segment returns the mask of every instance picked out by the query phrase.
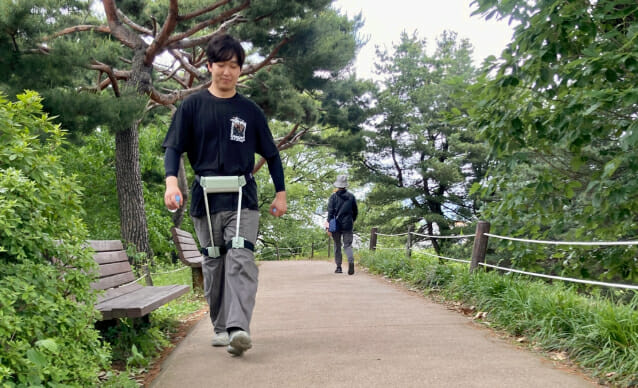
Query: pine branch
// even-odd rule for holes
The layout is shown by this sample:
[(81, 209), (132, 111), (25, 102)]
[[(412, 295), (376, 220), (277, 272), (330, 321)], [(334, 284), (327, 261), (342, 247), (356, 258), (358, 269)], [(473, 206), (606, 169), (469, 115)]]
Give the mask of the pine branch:
[(137, 24), (129, 18), (121, 11), (118, 8), (116, 11), (118, 15), (122, 20), (123, 22), (134, 30), (143, 34), (150, 36), (154, 36), (155, 34), (150, 30), (144, 27)]
[(44, 41), (49, 41), (58, 37), (65, 35), (71, 34), (77, 32), (91, 31), (95, 31), (105, 33), (111, 33), (109, 26), (82, 25), (76, 25), (78, 26), (69, 27), (57, 32), (52, 35), (43, 38)]
[[(226, 31), (231, 27), (237, 24), (248, 21), (243, 16), (239, 15), (232, 16), (234, 12), (244, 9), (237, 7), (226, 12), (213, 19), (208, 20), (197, 25), (184, 33), (175, 35), (168, 41), (165, 47), (171, 49), (182, 49), (205, 45), (213, 36)], [(228, 19), (215, 31), (211, 33), (192, 40), (188, 38), (204, 28), (217, 23), (221, 23), (224, 19)], [(249, 2), (245, 3), (248, 7)]]
[(143, 62), (148, 65), (152, 64), (154, 59), (165, 47), (171, 35), (175, 29), (178, 23), (178, 0), (170, 0), (167, 17), (161, 29), (148, 48)]
[[(281, 151), (290, 148), (296, 144), (297, 144), (300, 139), (308, 130), (308, 127), (298, 133), (297, 131), (302, 123), (298, 123), (294, 125), (292, 130), (282, 138), (280, 140), (277, 145), (277, 149)], [(265, 158), (261, 157), (255, 166), (253, 170), (253, 174), (256, 174), (266, 162)]]
[(118, 10), (114, 0), (102, 0), (111, 35), (127, 47), (134, 49), (146, 46), (146, 43), (135, 33), (124, 26), (118, 15)]
[(283, 61), (280, 59), (275, 59), (275, 56), (283, 46), (289, 42), (289, 38), (286, 38), (280, 42), (263, 61), (258, 64), (250, 65), (246, 66), (242, 71), (242, 75), (252, 74), (256, 72), (266, 66), (271, 66), (278, 63), (280, 63)]

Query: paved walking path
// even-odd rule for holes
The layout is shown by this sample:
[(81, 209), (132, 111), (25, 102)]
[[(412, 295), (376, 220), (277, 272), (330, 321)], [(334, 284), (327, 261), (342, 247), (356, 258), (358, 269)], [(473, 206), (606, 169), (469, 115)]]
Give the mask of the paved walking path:
[(333, 264), (323, 261), (260, 262), (260, 281), (251, 330), (253, 347), (240, 358), (231, 357), (224, 349), (211, 347), (212, 327), (208, 316), (201, 320), (163, 363), (162, 371), (152, 384), (153, 388), (244, 387), (457, 387), (595, 387), (580, 375), (560, 369), (539, 355), (516, 347), (458, 313), (432, 302), (418, 293), (413, 293), (391, 284), (381, 278), (359, 271), (353, 276), (333, 273)]

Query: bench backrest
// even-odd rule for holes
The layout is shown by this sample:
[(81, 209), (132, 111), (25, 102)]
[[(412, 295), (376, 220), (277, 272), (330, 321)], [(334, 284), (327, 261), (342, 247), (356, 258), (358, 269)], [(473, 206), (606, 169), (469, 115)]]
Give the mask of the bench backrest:
[(98, 280), (91, 284), (92, 288), (99, 290), (106, 290), (98, 298), (98, 305), (103, 302), (116, 298), (120, 296), (144, 287), (135, 282), (136, 278), (128, 259), (128, 257), (120, 240), (88, 240), (89, 245), (95, 250), (94, 259), (98, 265), (99, 275)]
[(197, 243), (191, 233), (188, 232), (175, 227), (170, 229), (178, 252), (178, 257), (186, 266), (193, 267), (201, 267), (203, 258), (201, 252), (199, 251)]
[(117, 240), (89, 240), (88, 242), (95, 251), (94, 258), (99, 267), (99, 280), (91, 285), (94, 289), (105, 290), (127, 284), (136, 280), (130, 264), (125, 250), (121, 241)]

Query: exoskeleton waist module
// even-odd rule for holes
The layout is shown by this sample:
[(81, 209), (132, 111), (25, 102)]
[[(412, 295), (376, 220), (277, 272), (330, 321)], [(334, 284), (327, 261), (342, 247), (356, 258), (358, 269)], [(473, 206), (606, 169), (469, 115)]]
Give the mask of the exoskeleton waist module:
[[(246, 248), (254, 251), (254, 245), (250, 241), (246, 241), (243, 237), (239, 236), (239, 231), (242, 200), (242, 187), (247, 184), (246, 176), (200, 176), (198, 180), (204, 192), (204, 197), (208, 224), (210, 236), (211, 246), (202, 249), (202, 253), (212, 258), (218, 257), (224, 254), (230, 249)], [(238, 200), (236, 230), (235, 237), (230, 241), (218, 246), (214, 243), (210, 211), (207, 194), (214, 193), (232, 193), (238, 191)]]

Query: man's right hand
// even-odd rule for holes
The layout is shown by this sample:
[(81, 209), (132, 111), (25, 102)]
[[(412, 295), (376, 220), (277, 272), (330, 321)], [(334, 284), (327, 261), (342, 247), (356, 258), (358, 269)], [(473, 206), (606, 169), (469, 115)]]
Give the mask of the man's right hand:
[(183, 197), (178, 185), (177, 181), (177, 177), (173, 176), (167, 176), (166, 179), (166, 189), (164, 197), (165, 204), (167, 208), (172, 211), (178, 209), (182, 205), (183, 201)]

